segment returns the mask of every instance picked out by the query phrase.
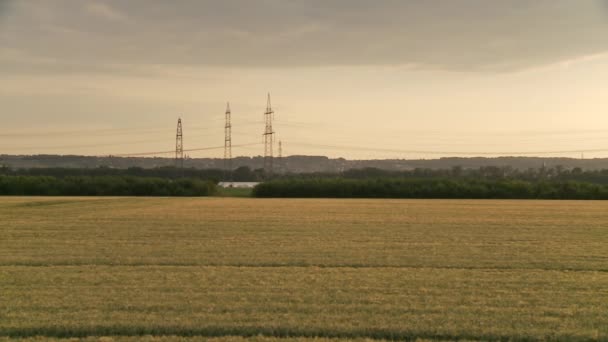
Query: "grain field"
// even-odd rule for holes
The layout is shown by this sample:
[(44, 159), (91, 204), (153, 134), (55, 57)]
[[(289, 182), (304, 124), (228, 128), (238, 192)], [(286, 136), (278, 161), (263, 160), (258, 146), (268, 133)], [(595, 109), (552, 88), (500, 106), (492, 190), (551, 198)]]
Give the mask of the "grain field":
[(213, 341), (265, 341), (418, 340), (608, 340), (608, 202), (574, 201), (366, 200), (290, 200), (221, 198), (1, 198), (0, 211), (0, 340), (19, 339), (30, 341), (71, 339), (132, 341), (136, 340), (163, 341), (209, 339)]

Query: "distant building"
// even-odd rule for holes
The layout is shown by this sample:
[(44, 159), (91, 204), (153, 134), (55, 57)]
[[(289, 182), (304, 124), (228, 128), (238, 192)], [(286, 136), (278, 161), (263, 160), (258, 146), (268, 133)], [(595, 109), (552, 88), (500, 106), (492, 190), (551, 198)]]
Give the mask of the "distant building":
[(219, 182), (219, 186), (225, 188), (252, 188), (256, 186), (260, 182)]

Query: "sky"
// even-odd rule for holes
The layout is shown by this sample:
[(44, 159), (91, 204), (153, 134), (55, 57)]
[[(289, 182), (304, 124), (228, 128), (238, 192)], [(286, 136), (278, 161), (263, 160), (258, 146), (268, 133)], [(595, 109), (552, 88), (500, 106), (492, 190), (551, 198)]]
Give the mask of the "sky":
[(511, 155), (585, 157), (608, 157), (608, 0), (254, 0), (115, 0), (0, 0), (0, 154), (60, 154), (115, 155), (173, 151), (177, 118), (184, 121), (184, 146), (191, 157), (223, 157), (225, 107), (229, 100), (232, 111), (234, 155), (263, 155), (264, 114), (267, 94), (271, 93), (276, 139), (283, 142), (283, 155), (323, 155), (353, 159), (414, 158)]

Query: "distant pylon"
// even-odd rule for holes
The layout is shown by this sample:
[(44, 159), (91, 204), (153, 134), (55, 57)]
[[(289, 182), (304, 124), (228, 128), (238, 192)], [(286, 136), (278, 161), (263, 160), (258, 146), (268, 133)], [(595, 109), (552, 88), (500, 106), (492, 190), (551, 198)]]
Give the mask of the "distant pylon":
[(270, 94), (268, 94), (267, 107), (265, 113), (265, 125), (264, 140), (265, 144), (264, 161), (264, 170), (268, 176), (272, 175), (273, 171), (273, 144), (274, 132), (272, 127), (273, 115), (274, 113), (271, 107), (271, 101)]
[(182, 122), (180, 117), (178, 120), (176, 138), (176, 147), (175, 164), (176, 168), (180, 168), (183, 169), (184, 163), (183, 142), (183, 137)]
[(283, 171), (284, 165), (283, 165), (282, 146), (282, 142), (280, 139), (278, 142), (278, 167), (279, 171), (278, 172), (282, 173)]
[(224, 169), (227, 174), (228, 178), (232, 170), (232, 153), (231, 149), (232, 145), (231, 140), (231, 112), (230, 105), (228, 102), (227, 105), (225, 115), (225, 133), (224, 156)]

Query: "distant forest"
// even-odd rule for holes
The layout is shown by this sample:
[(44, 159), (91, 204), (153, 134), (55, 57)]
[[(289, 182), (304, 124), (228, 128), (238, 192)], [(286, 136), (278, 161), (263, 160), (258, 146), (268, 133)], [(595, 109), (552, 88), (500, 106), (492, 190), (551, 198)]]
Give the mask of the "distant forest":
[[(374, 168), (393, 171), (405, 171), (417, 169), (450, 169), (454, 167), (460, 167), (464, 169), (474, 169), (491, 166), (496, 167), (509, 167), (520, 170), (535, 169), (543, 167), (552, 168), (560, 166), (566, 169), (580, 168), (586, 170), (608, 169), (608, 158), (598, 159), (554, 158), (526, 157), (508, 157), (486, 158), (481, 157), (465, 158), (457, 157), (433, 159), (395, 159), (373, 160), (349, 160), (341, 158), (330, 158), (322, 156), (299, 156), (295, 155), (281, 158), (275, 158), (275, 170), (279, 173), (307, 173), (322, 172), (337, 173), (352, 169)], [(92, 169), (102, 167), (117, 169), (126, 169), (134, 167), (149, 169), (168, 167), (175, 165), (174, 158), (144, 157), (88, 156), (68, 155), (0, 155), (0, 166), (7, 166), (15, 169), (26, 168), (85, 168)], [(184, 161), (185, 168), (206, 169), (222, 169), (225, 161), (220, 158), (189, 158)], [(233, 168), (246, 167), (252, 170), (263, 169), (263, 157), (235, 157), (232, 161)]]

